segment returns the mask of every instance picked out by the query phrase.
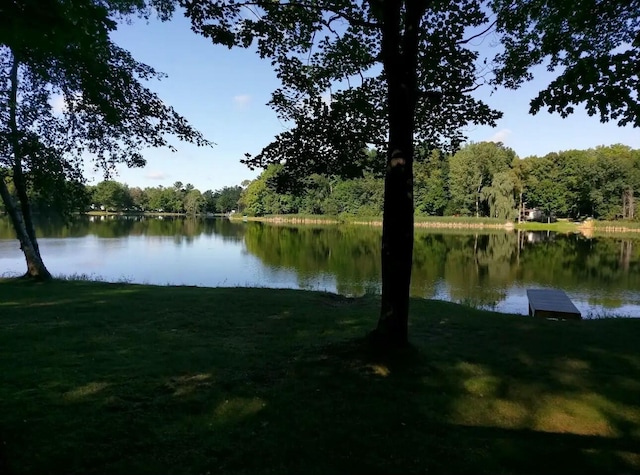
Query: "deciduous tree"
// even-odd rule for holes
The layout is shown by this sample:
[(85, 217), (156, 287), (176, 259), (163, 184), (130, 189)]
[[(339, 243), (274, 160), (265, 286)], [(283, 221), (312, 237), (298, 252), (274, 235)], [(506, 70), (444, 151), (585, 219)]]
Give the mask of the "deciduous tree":
[[(111, 41), (110, 34), (117, 26), (116, 18), (137, 12), (148, 13), (149, 3), (133, 0), (16, 0), (0, 5), (0, 166), (5, 170), (0, 178), (0, 196), (10, 216), (27, 263), (27, 277), (48, 279), (51, 275), (42, 261), (33, 223), (28, 191), (38, 175), (56, 170), (67, 178), (81, 179), (83, 158), (90, 158), (108, 174), (118, 162), (130, 166), (142, 166), (145, 162), (140, 150), (146, 147), (170, 146), (166, 134), (203, 145), (209, 143), (178, 114), (145, 86), (142, 82), (160, 76), (154, 69), (134, 60), (130, 54)], [(153, 3), (164, 12), (171, 2), (161, 0)], [(7, 183), (10, 177), (15, 186), (15, 194), (9, 191)]]
[(395, 346), (407, 344), (408, 310), (413, 241), (413, 158), (414, 140), (424, 140), (431, 146), (456, 147), (463, 138), (461, 127), (469, 123), (490, 124), (500, 115), (469, 94), (477, 87), (480, 73), (477, 54), (468, 47), (470, 29), (481, 28), (488, 21), (479, 1), (450, 2), (408, 1), (267, 1), (237, 2), (191, 0), (183, 2), (196, 31), (228, 46), (249, 46), (254, 40), (260, 56), (271, 57), (284, 87), (275, 92), (271, 103), (281, 117), (296, 123), (294, 128), (282, 134), (256, 157), (249, 157), (248, 164), (258, 166), (286, 159), (286, 166), (303, 174), (320, 170), (343, 175), (359, 168), (369, 143), (386, 150), (386, 165), (382, 249), (382, 305), (376, 334), (379, 341)]
[[(246, 157), (250, 166), (262, 166), (286, 159), (286, 167), (303, 175), (321, 171), (343, 175), (360, 168), (367, 143), (386, 150), (386, 167), (382, 248), (382, 299), (380, 316), (375, 334), (377, 341), (394, 346), (407, 344), (408, 311), (413, 241), (413, 160), (415, 141), (423, 141), (433, 148), (456, 148), (464, 138), (463, 127), (469, 123), (492, 124), (501, 115), (470, 94), (486, 80), (488, 72), (495, 70), (494, 84), (516, 87), (531, 76), (530, 69), (550, 57), (551, 66), (568, 67), (536, 102), (566, 114), (571, 111), (567, 104), (574, 99), (609, 117), (632, 121), (637, 115), (637, 95), (623, 93), (637, 85), (636, 65), (638, 1), (596, 2), (585, 0), (560, 5), (554, 0), (472, 0), (435, 2), (428, 0), (334, 0), (258, 1), (182, 0), (195, 31), (229, 47), (254, 45), (261, 56), (270, 58), (284, 87), (274, 92), (271, 103), (279, 116), (295, 125), (255, 157)], [(620, 90), (611, 91), (591, 75), (585, 84), (580, 75), (592, 53), (611, 59), (600, 72), (608, 71), (623, 83)], [(482, 62), (471, 43), (494, 28), (503, 40), (504, 51), (492, 61)], [(612, 54), (618, 47), (633, 43), (633, 48), (623, 57)], [(592, 94), (583, 94), (583, 84), (593, 85)], [(604, 14), (605, 28), (599, 29), (599, 12)]]

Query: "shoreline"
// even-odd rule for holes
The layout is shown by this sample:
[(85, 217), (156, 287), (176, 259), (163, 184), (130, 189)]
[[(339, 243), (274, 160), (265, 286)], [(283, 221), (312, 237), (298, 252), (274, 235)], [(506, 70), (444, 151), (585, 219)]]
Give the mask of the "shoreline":
[[(579, 233), (591, 238), (596, 233), (616, 234), (625, 233), (640, 233), (640, 227), (618, 226), (611, 225), (608, 221), (598, 226), (598, 221), (573, 222), (565, 221), (557, 221), (553, 223), (546, 223), (532, 222), (528, 223), (498, 222), (473, 222), (471, 217), (459, 219), (443, 217), (443, 220), (422, 220), (418, 218), (414, 224), (414, 228), (459, 229), (494, 229), (532, 231), (549, 231), (567, 233)], [(227, 217), (233, 221), (243, 221), (264, 222), (274, 224), (300, 224), (304, 225), (313, 224), (329, 225), (342, 224), (377, 226), (382, 226), (382, 218), (344, 219), (325, 217), (290, 216), (285, 215), (254, 217), (249, 217), (237, 215)]]
[[(518, 223), (507, 221), (500, 221), (489, 218), (466, 218), (444, 217), (432, 218), (416, 217), (414, 228), (451, 229), (488, 229), (497, 230), (548, 231), (566, 233), (579, 233), (589, 238), (599, 233), (610, 235), (615, 234), (640, 234), (640, 222), (635, 227), (610, 221), (600, 221), (594, 220), (579, 222), (563, 221), (557, 221), (553, 223), (535, 222)], [(273, 224), (311, 225), (362, 225), (382, 227), (382, 219), (377, 217), (365, 218), (350, 217), (344, 218), (320, 215), (316, 216), (282, 215), (255, 217), (244, 216), (239, 213), (231, 214), (204, 214), (188, 215), (184, 213), (134, 212), (90, 211), (76, 214), (93, 217), (100, 216), (129, 216), (162, 217), (207, 218), (224, 218), (237, 222), (263, 222)]]

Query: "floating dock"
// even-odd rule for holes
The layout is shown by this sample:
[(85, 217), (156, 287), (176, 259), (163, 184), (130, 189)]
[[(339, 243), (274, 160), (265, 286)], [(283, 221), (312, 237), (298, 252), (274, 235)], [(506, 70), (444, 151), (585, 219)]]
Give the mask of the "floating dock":
[(529, 302), (529, 315), (537, 317), (567, 319), (581, 319), (581, 313), (571, 301), (564, 291), (553, 289), (527, 289), (526, 291)]

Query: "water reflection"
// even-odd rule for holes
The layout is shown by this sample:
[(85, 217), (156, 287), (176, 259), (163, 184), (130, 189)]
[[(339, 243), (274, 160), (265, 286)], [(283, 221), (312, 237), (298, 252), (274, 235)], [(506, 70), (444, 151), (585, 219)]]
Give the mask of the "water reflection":
[[(209, 236), (215, 235), (220, 236), (225, 240), (236, 242), (241, 241), (244, 233), (243, 226), (225, 219), (202, 219), (178, 217), (120, 216), (78, 216), (67, 222), (52, 218), (38, 218), (36, 225), (36, 234), (48, 238), (77, 238), (91, 235), (106, 239), (132, 236), (161, 237), (174, 237), (176, 244), (189, 243), (200, 235)], [(15, 235), (7, 219), (0, 218), (0, 239), (12, 239)]]
[[(99, 275), (106, 279), (165, 284), (169, 283), (214, 286), (250, 285), (330, 290), (349, 295), (380, 292), (380, 229), (376, 227), (351, 226), (301, 227), (233, 222), (221, 219), (156, 218), (137, 216), (133, 217), (81, 217), (65, 224), (51, 220), (39, 220), (37, 229), (47, 264), (53, 272), (67, 274), (82, 273)], [(414, 262), (411, 294), (417, 297), (438, 298), (516, 313), (526, 313), (525, 288), (551, 287), (564, 289), (585, 315), (625, 313), (640, 317), (640, 241), (635, 239), (589, 238), (579, 235), (496, 231), (473, 233), (417, 230), (415, 239)], [(24, 265), (11, 229), (6, 220), (0, 217), (0, 273), (21, 273)]]

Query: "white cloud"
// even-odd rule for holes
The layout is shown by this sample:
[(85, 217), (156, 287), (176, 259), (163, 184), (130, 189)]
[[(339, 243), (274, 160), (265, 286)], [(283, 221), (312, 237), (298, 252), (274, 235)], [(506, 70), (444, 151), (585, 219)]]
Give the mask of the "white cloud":
[(488, 141), (497, 143), (500, 142), (505, 143), (509, 137), (512, 133), (513, 132), (509, 129), (501, 129), (489, 138)]
[(240, 109), (242, 109), (246, 108), (250, 104), (251, 100), (252, 99), (250, 95), (246, 94), (241, 94), (233, 97), (233, 101), (236, 107)]
[(159, 172), (155, 171), (157, 172), (150, 172), (145, 175), (146, 178), (153, 180), (163, 180), (169, 177), (169, 175), (163, 172)]

